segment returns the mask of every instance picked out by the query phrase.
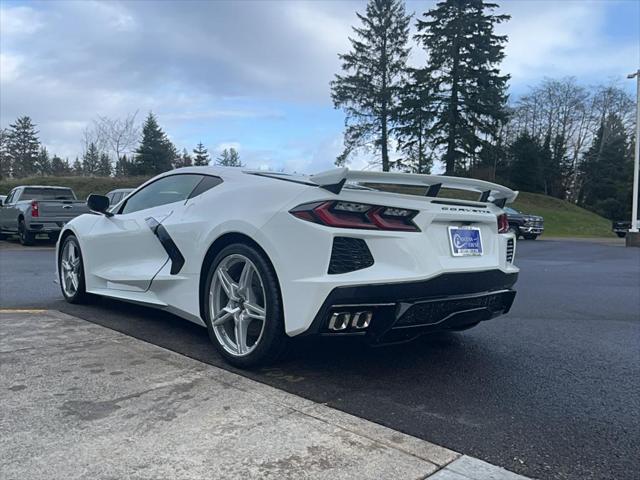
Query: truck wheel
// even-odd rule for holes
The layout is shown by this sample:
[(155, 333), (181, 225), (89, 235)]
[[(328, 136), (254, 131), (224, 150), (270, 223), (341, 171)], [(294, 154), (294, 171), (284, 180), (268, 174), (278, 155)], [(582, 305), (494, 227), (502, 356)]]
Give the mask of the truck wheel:
[(536, 239), (538, 235), (536, 234), (523, 234), (523, 237), (527, 240), (534, 240)]
[(34, 245), (35, 241), (35, 235), (27, 230), (25, 223), (22, 218), (19, 223), (18, 233), (19, 235), (19, 240), (22, 245), (26, 246), (30, 246)]
[(616, 235), (620, 238), (625, 238), (626, 234), (626, 232), (616, 232)]

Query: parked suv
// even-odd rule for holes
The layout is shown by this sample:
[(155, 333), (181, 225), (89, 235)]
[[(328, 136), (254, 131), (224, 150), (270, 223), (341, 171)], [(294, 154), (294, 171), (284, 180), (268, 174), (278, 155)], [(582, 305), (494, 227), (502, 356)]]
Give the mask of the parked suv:
[(2, 204), (0, 210), (0, 239), (8, 234), (18, 234), (20, 241), (23, 245), (33, 245), (37, 234), (46, 234), (51, 239), (57, 238), (59, 233), (66, 223), (79, 215), (90, 212), (86, 203), (77, 199), (72, 189), (66, 187), (50, 186), (18, 186), (13, 189)]
[(534, 240), (544, 232), (544, 219), (540, 216), (525, 214), (517, 210), (510, 207), (505, 207), (504, 210), (506, 212), (509, 225), (509, 230), (518, 236), (521, 236), (528, 240)]

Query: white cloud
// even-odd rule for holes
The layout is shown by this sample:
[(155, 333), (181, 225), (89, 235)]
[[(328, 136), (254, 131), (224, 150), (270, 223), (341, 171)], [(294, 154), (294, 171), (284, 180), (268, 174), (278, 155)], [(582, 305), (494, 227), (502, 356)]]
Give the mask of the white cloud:
[(25, 6), (0, 6), (0, 31), (1, 33), (0, 38), (7, 36), (23, 36), (33, 34), (39, 30), (43, 25), (40, 13), (32, 8)]

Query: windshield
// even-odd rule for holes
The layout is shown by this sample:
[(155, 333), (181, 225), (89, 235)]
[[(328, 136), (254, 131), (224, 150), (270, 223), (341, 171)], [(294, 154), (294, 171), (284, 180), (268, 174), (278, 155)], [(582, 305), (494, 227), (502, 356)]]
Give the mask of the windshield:
[(23, 200), (75, 200), (76, 198), (72, 190), (67, 188), (25, 188), (22, 193), (21, 198)]

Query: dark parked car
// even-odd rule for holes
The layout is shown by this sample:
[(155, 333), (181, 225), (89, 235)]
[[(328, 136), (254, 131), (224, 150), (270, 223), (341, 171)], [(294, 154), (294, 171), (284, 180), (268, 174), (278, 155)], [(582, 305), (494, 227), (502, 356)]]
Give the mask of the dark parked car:
[(509, 224), (509, 229), (518, 237), (522, 237), (529, 240), (534, 240), (544, 232), (544, 217), (522, 213), (510, 207), (505, 207), (504, 210), (506, 212)]
[(612, 230), (618, 237), (623, 238), (625, 237), (627, 233), (631, 228), (631, 221), (613, 221), (612, 224)]

